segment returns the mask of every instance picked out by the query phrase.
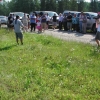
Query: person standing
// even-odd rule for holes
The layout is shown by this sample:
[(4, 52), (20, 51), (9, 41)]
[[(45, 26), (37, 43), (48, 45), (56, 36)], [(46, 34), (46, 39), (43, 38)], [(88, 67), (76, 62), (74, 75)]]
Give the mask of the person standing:
[(44, 13), (41, 17), (41, 24), (42, 32), (46, 30), (46, 15)]
[(55, 29), (57, 25), (57, 17), (55, 13), (52, 18), (53, 22), (53, 29)]
[(81, 14), (79, 16), (79, 23), (80, 33), (82, 33), (82, 25), (83, 19), (84, 15), (83, 17), (83, 12), (81, 12)]
[(37, 14), (36, 19), (36, 23), (37, 23), (39, 19), (41, 23), (41, 18), (40, 14)]
[(87, 18), (85, 14), (86, 13), (83, 13), (83, 17), (82, 26), (82, 33), (85, 34), (86, 34), (86, 30), (87, 22)]
[(49, 25), (50, 19), (50, 17), (48, 13), (47, 12), (46, 18), (46, 22), (47, 28), (46, 28), (47, 30)]
[(36, 28), (36, 17), (34, 13), (33, 13), (30, 18), (31, 30), (32, 33), (34, 27), (34, 32)]
[(24, 16), (22, 18), (22, 22), (25, 27), (26, 25), (26, 28), (27, 29), (23, 30), (27, 32), (28, 28), (28, 18), (26, 14), (24, 12)]
[(30, 27), (30, 20), (29, 15), (27, 15), (28, 19), (28, 30)]
[(75, 32), (78, 30), (78, 17), (77, 19), (76, 15), (75, 13), (72, 19), (72, 24), (74, 33)]
[(68, 15), (64, 14), (63, 21), (64, 31), (67, 31), (67, 16)]
[(100, 12), (98, 12), (98, 15), (96, 20), (97, 32), (95, 37), (95, 41), (96, 41), (98, 47), (100, 47), (100, 42), (99, 44), (100, 38)]
[(13, 23), (14, 19), (13, 14), (10, 14), (9, 18), (8, 16), (8, 27), (9, 29), (13, 29)]
[(68, 31), (72, 31), (72, 16), (70, 12), (69, 11), (67, 18), (67, 25)]
[(41, 21), (39, 20), (37, 20), (36, 27), (38, 31), (39, 34), (41, 31)]
[(61, 13), (59, 15), (59, 30), (62, 30), (62, 25), (63, 17)]
[(19, 44), (18, 38), (19, 40), (20, 38), (21, 45), (23, 45), (23, 36), (22, 32), (21, 27), (26, 28), (22, 23), (20, 19), (19, 21), (19, 16), (16, 16), (16, 18), (13, 23), (14, 27), (14, 28), (16, 39), (17, 44)]

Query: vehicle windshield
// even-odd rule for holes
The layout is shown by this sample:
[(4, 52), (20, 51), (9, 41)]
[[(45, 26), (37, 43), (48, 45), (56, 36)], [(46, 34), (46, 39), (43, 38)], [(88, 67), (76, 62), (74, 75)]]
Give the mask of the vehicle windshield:
[(23, 17), (24, 15), (24, 13), (19, 12), (15, 12), (13, 13), (15, 17), (17, 14), (19, 17)]
[(89, 14), (93, 17), (99, 15), (96, 13), (91, 13)]
[(48, 12), (48, 13), (50, 17), (54, 16), (55, 13), (57, 17), (59, 15), (55, 12)]
[[(63, 15), (67, 14), (66, 15), (68, 16), (69, 13), (64, 13)], [(76, 13), (70, 13), (72, 16)]]
[(4, 16), (0, 16), (0, 18), (6, 18)]

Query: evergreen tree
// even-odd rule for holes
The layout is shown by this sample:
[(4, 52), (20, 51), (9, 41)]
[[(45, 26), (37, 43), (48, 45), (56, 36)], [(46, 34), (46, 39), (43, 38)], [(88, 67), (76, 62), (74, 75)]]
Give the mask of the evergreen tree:
[(46, 6), (46, 0), (40, 0), (40, 8), (41, 6), (40, 10), (43, 11), (45, 10)]
[(70, 3), (70, 9), (73, 11), (77, 11), (77, 6), (78, 8), (77, 2), (75, 0), (71, 0)]
[(98, 10), (98, 4), (97, 0), (91, 0), (90, 7), (90, 11), (95, 12), (99, 11)]
[(84, 5), (84, 1), (80, 1), (78, 5), (78, 11), (84, 11), (84, 7), (85, 9)]
[(45, 3), (45, 10), (48, 11), (57, 11), (57, 7), (56, 0), (46, 0)]

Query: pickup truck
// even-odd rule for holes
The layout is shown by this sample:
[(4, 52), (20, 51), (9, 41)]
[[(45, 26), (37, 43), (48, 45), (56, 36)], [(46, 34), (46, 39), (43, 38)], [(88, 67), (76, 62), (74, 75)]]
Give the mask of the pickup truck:
[[(97, 16), (97, 13), (91, 12), (84, 12), (87, 17), (87, 27), (85, 28), (90, 29), (91, 29), (92, 32), (96, 33), (96, 21), (94, 17)], [(79, 17), (80, 13), (79, 12), (77, 16)]]

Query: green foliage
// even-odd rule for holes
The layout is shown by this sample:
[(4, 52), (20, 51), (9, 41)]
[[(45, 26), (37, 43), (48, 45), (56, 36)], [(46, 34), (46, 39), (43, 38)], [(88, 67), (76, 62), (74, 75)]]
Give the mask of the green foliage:
[(100, 7), (99, 8), (99, 3), (95, 2), (90, 1), (92, 2), (90, 3), (81, 1), (79, 4), (74, 0), (12, 0), (9, 2), (4, 1), (3, 5), (0, 5), (0, 14), (5, 15), (7, 15), (11, 12), (18, 12), (16, 11), (20, 12), (24, 12), (29, 13), (33, 11), (40, 11), (38, 10), (43, 11), (43, 10), (46, 11), (56, 11), (58, 13), (63, 13), (64, 10), (68, 10), (81, 11), (98, 11)]
[(99, 12), (100, 10), (100, 2), (97, 2), (100, 0), (91, 0), (89, 7), (89, 10), (93, 12)]
[(13, 32), (9, 32), (5, 29), (0, 29), (0, 100), (99, 100), (100, 98), (100, 67), (100, 61), (99, 63), (100, 56), (100, 52), (97, 48), (90, 45), (91, 44), (86, 44), (68, 41), (64, 41), (50, 36), (46, 36), (41, 34), (36, 34), (24, 33), (24, 45), (16, 45), (15, 39), (15, 35)]

